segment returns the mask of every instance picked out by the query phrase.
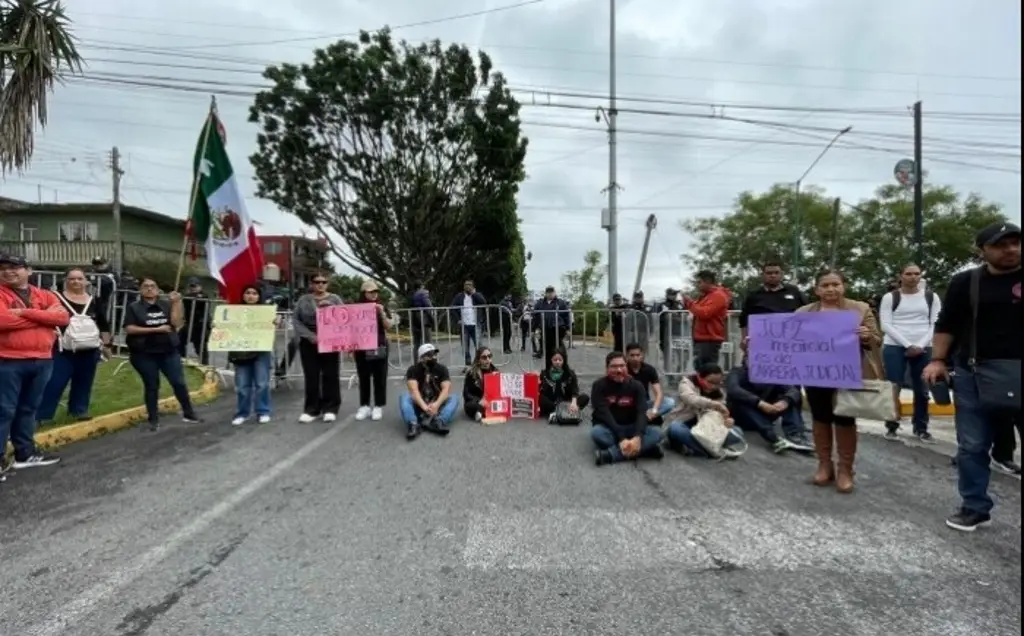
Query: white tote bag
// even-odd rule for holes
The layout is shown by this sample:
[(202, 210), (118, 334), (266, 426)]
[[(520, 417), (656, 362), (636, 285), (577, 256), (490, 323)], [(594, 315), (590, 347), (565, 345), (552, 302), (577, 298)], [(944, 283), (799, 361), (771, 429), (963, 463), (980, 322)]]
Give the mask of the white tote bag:
[(899, 417), (893, 397), (893, 391), (891, 382), (880, 380), (863, 380), (864, 388), (859, 390), (845, 389), (837, 390), (834, 412), (837, 416), (880, 421), (898, 421)]
[(730, 434), (730, 428), (726, 425), (725, 416), (720, 412), (713, 410), (707, 410), (700, 416), (697, 423), (691, 430), (693, 437), (710, 456), (720, 459), (735, 459), (744, 453), (746, 449), (745, 442), (742, 449), (726, 448), (725, 446)]

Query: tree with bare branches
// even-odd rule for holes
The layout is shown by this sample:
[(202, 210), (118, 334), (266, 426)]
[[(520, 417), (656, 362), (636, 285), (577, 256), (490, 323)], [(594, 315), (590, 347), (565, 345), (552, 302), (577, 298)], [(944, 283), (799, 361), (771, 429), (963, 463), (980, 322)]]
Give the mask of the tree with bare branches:
[(80, 72), (83, 60), (79, 53), (63, 3), (58, 0), (0, 0), (0, 176), (28, 168), (33, 153), (35, 124), (45, 127), (48, 117), (48, 95), (66, 75)]
[(322, 231), (331, 230), (341, 241), (332, 243), (332, 251), (348, 266), (406, 297), (419, 282), (441, 297), (449, 297), (470, 277), (492, 301), (507, 293), (525, 293), (525, 256), (515, 201), (524, 173), (527, 139), (522, 135), (518, 104), (486, 53), (475, 59), (467, 47), (433, 42), (417, 45), (394, 41), (388, 29), (372, 34), (362, 32), (356, 42), (343, 40), (315, 52), (312, 64), (270, 66), (263, 75), (274, 85), (256, 96), (249, 120), (259, 125), (258, 150), (250, 159), (256, 173), (257, 194)]

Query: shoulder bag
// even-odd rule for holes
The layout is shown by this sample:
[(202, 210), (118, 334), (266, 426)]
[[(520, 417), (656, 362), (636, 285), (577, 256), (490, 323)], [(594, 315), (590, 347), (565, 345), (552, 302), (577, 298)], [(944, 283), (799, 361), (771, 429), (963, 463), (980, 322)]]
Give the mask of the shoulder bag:
[(969, 338), (968, 367), (972, 374), (977, 388), (979, 404), (984, 411), (997, 413), (1014, 412), (1019, 414), (1022, 407), (1021, 396), (1021, 383), (1022, 379), (1020, 359), (1000, 359), (978, 360), (977, 355), (977, 336), (982, 268), (978, 267), (972, 272), (970, 284), (970, 298), (972, 321)]
[(740, 449), (725, 447), (730, 434), (730, 428), (726, 425), (725, 416), (720, 412), (713, 410), (706, 410), (698, 419), (698, 423), (690, 430), (693, 437), (710, 456), (721, 460), (737, 458), (746, 452), (746, 442), (742, 444)]
[(575, 413), (570, 413), (570, 403), (565, 401), (557, 403), (555, 411), (555, 423), (562, 426), (576, 426), (582, 423), (582, 413), (579, 408)]

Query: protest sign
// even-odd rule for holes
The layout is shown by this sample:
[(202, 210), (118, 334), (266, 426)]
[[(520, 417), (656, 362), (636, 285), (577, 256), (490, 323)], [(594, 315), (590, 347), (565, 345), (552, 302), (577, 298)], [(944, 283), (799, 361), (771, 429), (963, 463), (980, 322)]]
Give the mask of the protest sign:
[(264, 305), (225, 305), (215, 308), (207, 351), (218, 352), (269, 352), (273, 350), (275, 331), (276, 307)]
[(535, 419), (539, 416), (539, 375), (535, 373), (521, 373), (515, 374), (499, 373), (484, 374), (484, 405), (486, 418), (512, 418)]
[(378, 345), (378, 319), (377, 306), (371, 302), (345, 305), (330, 305), (319, 307), (317, 311), (317, 335), (318, 353), (365, 351), (376, 349)]
[(863, 388), (860, 341), (856, 331), (862, 321), (859, 313), (847, 311), (828, 311), (799, 313), (751, 315), (749, 321), (749, 360), (748, 364), (749, 376), (754, 383), (796, 385), (827, 388), (858, 389)]

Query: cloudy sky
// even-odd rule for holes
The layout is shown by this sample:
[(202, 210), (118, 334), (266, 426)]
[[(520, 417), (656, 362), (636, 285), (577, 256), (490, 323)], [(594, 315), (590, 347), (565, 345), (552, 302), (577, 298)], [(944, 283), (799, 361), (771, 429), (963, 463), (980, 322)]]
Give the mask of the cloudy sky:
[[(912, 154), (911, 103), (921, 98), (925, 111), (925, 164), (932, 181), (978, 192), (1005, 205), (1009, 216), (1020, 219), (1021, 8), (1019, 0), (928, 0), (836, 2), (832, 0), (618, 0), (617, 9), (620, 216), (618, 290), (629, 291), (636, 275), (646, 218), (653, 213), (658, 221), (642, 286), (654, 294), (686, 275), (678, 256), (690, 247), (677, 222), (690, 216), (726, 214), (738, 192), (797, 180), (838, 129), (854, 128), (816, 167), (806, 181), (850, 202), (870, 195), (875, 186), (892, 181), (895, 162)], [(189, 162), (212, 92), (217, 92), (232, 156), (247, 191), (249, 208), (265, 233), (294, 233), (295, 220), (253, 196), (252, 170), (245, 159), (255, 146), (255, 129), (245, 118), (265, 63), (309, 60), (312, 49), (359, 30), (391, 25), (399, 36), (414, 42), (434, 38), (486, 49), (526, 104), (523, 116), (531, 143), (520, 201), (524, 238), (534, 257), (527, 272), (532, 289), (558, 282), (564, 270), (578, 267), (587, 249), (607, 250), (608, 239), (599, 222), (609, 180), (607, 134), (594, 115), (608, 94), (609, 0), (438, 0), (434, 2), (343, 0), (330, 3), (308, 0), (287, 4), (211, 0), (171, 3), (94, 0), (70, 4), (90, 76), (60, 88), (30, 171), (0, 183), (1, 195), (29, 200), (110, 200), (109, 149), (116, 144), (124, 156), (126, 202), (184, 218), (190, 185)], [(707, 117), (724, 111), (724, 115), (762, 123), (740, 123)]]

